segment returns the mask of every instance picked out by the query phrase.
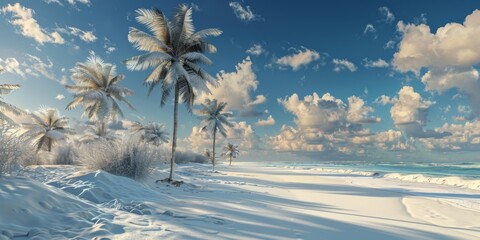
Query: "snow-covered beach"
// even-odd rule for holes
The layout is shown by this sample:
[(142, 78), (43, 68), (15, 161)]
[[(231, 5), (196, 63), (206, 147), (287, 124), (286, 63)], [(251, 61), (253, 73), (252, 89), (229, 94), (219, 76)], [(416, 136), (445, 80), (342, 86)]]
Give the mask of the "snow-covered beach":
[(25, 239), (29, 238), (42, 239), (106, 239), (339, 239), (480, 239), (480, 191), (471, 189), (425, 183), (402, 182), (396, 179), (327, 172), (315, 168), (309, 169), (290, 167), (270, 167), (256, 163), (237, 163), (233, 166), (219, 165), (218, 172), (212, 173), (209, 165), (191, 163), (178, 166), (177, 179), (186, 182), (179, 187), (155, 181), (168, 175), (167, 167), (160, 167), (141, 182), (100, 171), (88, 171), (78, 166), (37, 166), (25, 168), (18, 176), (1, 177), (0, 182), (0, 229), (3, 234), (0, 239)]

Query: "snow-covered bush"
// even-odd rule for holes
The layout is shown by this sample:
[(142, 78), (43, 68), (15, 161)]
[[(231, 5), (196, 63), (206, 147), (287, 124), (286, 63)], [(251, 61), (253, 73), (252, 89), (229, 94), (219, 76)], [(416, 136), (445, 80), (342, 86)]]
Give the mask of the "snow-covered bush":
[(0, 125), (0, 176), (7, 173), (11, 173), (11, 172), (15, 166), (21, 165), (25, 166), (35, 164), (38, 160), (33, 150), (24, 138), (19, 137), (15, 135), (15, 131), (5, 124)]
[(83, 144), (80, 155), (81, 161), (91, 169), (96, 170), (102, 170), (117, 175), (124, 176), (136, 179), (140, 179), (148, 175), (153, 169), (154, 164), (163, 160), (159, 148), (143, 143), (125, 142), (110, 142), (101, 140), (90, 144)]
[(71, 165), (76, 164), (78, 158), (78, 154), (76, 148), (71, 144), (67, 144), (57, 148), (57, 149), (52, 156), (50, 163), (50, 164), (59, 165)]

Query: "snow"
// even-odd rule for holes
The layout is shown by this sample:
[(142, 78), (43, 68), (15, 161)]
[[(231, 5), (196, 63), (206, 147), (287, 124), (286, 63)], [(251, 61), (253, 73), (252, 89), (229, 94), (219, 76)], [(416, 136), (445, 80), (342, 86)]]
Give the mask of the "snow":
[[(480, 195), (479, 191), (441, 187), (434, 185), (395, 182), (391, 179), (379, 179), (365, 176), (322, 172), (316, 169), (305, 170), (258, 166), (253, 163), (238, 163), (234, 166), (219, 165), (218, 172), (211, 173), (209, 165), (191, 163), (177, 166), (176, 179), (186, 182), (178, 187), (155, 181), (168, 177), (168, 166), (159, 166), (146, 179), (139, 181), (110, 174), (101, 170), (91, 171), (79, 166), (35, 166), (22, 169), (17, 176), (4, 176), (0, 178), (0, 239), (90, 239), (94, 238), (135, 239), (386, 239), (479, 239), (480, 233), (478, 200)], [(473, 204), (458, 205), (451, 199)]]

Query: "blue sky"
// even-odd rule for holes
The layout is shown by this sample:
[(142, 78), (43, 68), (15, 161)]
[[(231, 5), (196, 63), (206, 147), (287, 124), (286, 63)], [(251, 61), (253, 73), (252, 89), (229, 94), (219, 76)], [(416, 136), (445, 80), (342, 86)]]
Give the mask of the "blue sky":
[[(35, 1), (3, 1), (0, 7), (0, 67), (7, 70), (0, 77), (1, 83), (21, 83), (22, 88), (6, 96), (7, 101), (25, 109), (34, 110), (43, 105), (55, 107), (70, 118), (80, 118), (80, 109), (72, 111), (63, 110), (72, 97), (61, 84), (70, 82), (69, 70), (78, 62), (85, 61), (91, 51), (108, 62), (117, 64), (119, 73), (127, 75), (123, 84), (136, 92), (130, 99), (138, 111), (133, 113), (124, 107), (129, 121), (143, 120), (163, 122), (170, 130), (172, 125), (172, 106), (159, 107), (159, 94), (155, 93), (148, 97), (142, 83), (149, 71), (129, 72), (122, 63), (123, 59), (139, 54), (127, 40), (128, 28), (134, 27), (147, 31), (135, 19), (135, 9), (157, 7), (169, 17), (180, 2), (188, 4), (193, 8), (193, 20), (197, 29), (215, 27), (222, 30), (224, 34), (209, 40), (218, 47), (218, 53), (208, 55), (215, 64), (205, 68), (213, 75), (219, 74), (222, 84), (231, 86), (214, 90), (214, 97), (227, 102), (236, 116), (236, 126), (231, 131), (231, 141), (240, 144), (247, 156), (265, 156), (282, 159), (293, 156), (299, 158), (336, 160), (340, 159), (455, 160), (476, 161), (480, 147), (480, 124), (478, 118), (480, 102), (475, 91), (480, 88), (477, 71), (480, 60), (480, 46), (473, 44), (480, 31), (480, 12), (474, 12), (480, 5), (474, 1), (333, 1), (329, 3), (322, 1), (275, 1), (242, 1), (234, 2), (215, 0), (186, 2), (162, 1), (39, 0)], [(182, 107), (180, 115), (180, 134), (182, 147), (201, 151), (208, 146), (209, 137), (195, 131), (199, 121)], [(449, 30), (437, 34), (439, 28)], [(463, 24), (468, 15), (470, 24)]]

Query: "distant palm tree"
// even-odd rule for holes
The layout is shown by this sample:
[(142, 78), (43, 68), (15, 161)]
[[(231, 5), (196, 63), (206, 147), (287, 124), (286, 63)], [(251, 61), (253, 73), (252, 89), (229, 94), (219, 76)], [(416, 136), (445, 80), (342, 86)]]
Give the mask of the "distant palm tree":
[(84, 108), (83, 114), (87, 116), (91, 121), (95, 121), (100, 125), (98, 130), (105, 135), (108, 121), (117, 119), (124, 116), (118, 102), (124, 102), (127, 106), (133, 110), (135, 108), (126, 100), (126, 96), (132, 95), (133, 91), (128, 88), (120, 86), (118, 83), (124, 79), (124, 75), (116, 75), (116, 66), (105, 62), (99, 57), (92, 54), (85, 63), (78, 63), (71, 71), (71, 78), (77, 84), (64, 86), (70, 91), (74, 93), (74, 100), (65, 108), (69, 110), (74, 109), (82, 104)]
[(233, 116), (231, 112), (222, 112), (226, 106), (226, 102), (222, 102), (218, 103), (216, 99), (213, 100), (207, 99), (204, 104), (201, 105), (202, 107), (198, 114), (201, 116), (203, 126), (200, 131), (205, 131), (211, 134), (213, 138), (213, 143), (212, 160), (213, 172), (215, 168), (215, 151), (216, 135), (217, 131), (226, 138), (226, 130), (224, 125), (230, 126), (228, 127), (233, 127), (233, 124), (227, 119)]
[(204, 156), (211, 161), (212, 159), (212, 154), (210, 150), (209, 149), (205, 149), (205, 151)]
[[(21, 86), (18, 84), (0, 84), (0, 120), (5, 120), (6, 122), (10, 123), (14, 123), (13, 120), (6, 116), (5, 112), (10, 112), (16, 115), (20, 115), (21, 114), (25, 112), (23, 110), (16, 107), (3, 101), (2, 100), (2, 95), (5, 95), (16, 89), (17, 89)], [(4, 71), (4, 69), (0, 69), (0, 72)], [(0, 122), (1, 125), (1, 121)]]
[(193, 10), (186, 5), (180, 5), (178, 10), (171, 21), (168, 21), (162, 12), (157, 9), (140, 9), (136, 10), (137, 15), (136, 20), (140, 23), (145, 25), (153, 34), (152, 35), (131, 27), (128, 36), (128, 40), (139, 50), (147, 53), (129, 58), (124, 62), (129, 70), (145, 70), (152, 67), (153, 71), (147, 76), (144, 83), (149, 86), (148, 94), (150, 94), (155, 87), (160, 84), (161, 88), (161, 106), (164, 106), (173, 89), (174, 92), (174, 120), (172, 146), (172, 153), (170, 174), (167, 180), (171, 182), (173, 178), (177, 137), (178, 113), (178, 106), (179, 100), (183, 101), (186, 105), (188, 111), (191, 111), (195, 98), (194, 88), (198, 91), (208, 91), (207, 82), (215, 86), (216, 80), (199, 66), (199, 64), (212, 64), (212, 61), (206, 57), (203, 53), (208, 52), (215, 53), (217, 48), (203, 40), (209, 36), (217, 36), (221, 34), (221, 31), (217, 29), (207, 29), (195, 32), (191, 16)]
[(223, 156), (229, 157), (230, 159), (230, 164), (229, 164), (231, 167), (232, 159), (232, 158), (236, 158), (239, 154), (239, 150), (237, 145), (234, 145), (230, 143), (226, 143), (228, 144), (223, 148), (224, 152), (223, 151)]
[(144, 125), (139, 122), (135, 122), (131, 127), (131, 131), (135, 134), (141, 133), (141, 138), (144, 142), (155, 144), (153, 145), (158, 146), (163, 143), (167, 143), (169, 140), (168, 133), (165, 129), (164, 125), (159, 123), (151, 122)]
[(30, 115), (34, 123), (23, 123), (22, 127), (26, 129), (26, 130), (21, 136), (29, 139), (34, 147), (35, 147), (37, 152), (42, 149), (47, 150), (51, 152), (53, 146), (60, 140), (64, 139), (65, 134), (73, 133), (73, 130), (67, 127), (68, 125), (68, 118), (59, 115), (59, 113), (56, 109), (50, 108), (42, 109), (34, 113), (30, 114)]
[(80, 137), (79, 141), (83, 143), (89, 143), (100, 140), (105, 140), (109, 142), (119, 140), (121, 137), (117, 134), (114, 132), (107, 129), (103, 129), (100, 125), (96, 124), (94, 125), (88, 125), (82, 137)]

